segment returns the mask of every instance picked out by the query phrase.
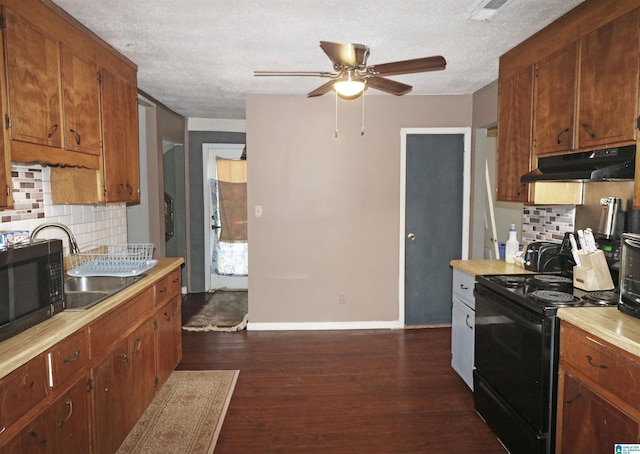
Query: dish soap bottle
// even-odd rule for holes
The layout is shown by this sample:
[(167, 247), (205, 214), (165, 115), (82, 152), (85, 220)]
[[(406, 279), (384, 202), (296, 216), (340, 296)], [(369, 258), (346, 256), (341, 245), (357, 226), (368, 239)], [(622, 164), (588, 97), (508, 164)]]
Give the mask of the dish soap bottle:
[(506, 263), (513, 264), (515, 263), (515, 256), (519, 249), (519, 243), (517, 237), (516, 228), (515, 224), (511, 224), (509, 231), (509, 235), (508, 239), (506, 243), (505, 254), (505, 259)]

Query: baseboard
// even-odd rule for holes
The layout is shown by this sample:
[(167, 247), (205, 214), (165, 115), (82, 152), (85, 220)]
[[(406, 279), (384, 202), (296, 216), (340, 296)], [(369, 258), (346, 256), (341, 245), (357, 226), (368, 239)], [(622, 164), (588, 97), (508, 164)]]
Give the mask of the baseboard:
[(352, 322), (302, 322), (280, 323), (253, 323), (249, 321), (246, 328), (249, 331), (271, 331), (292, 330), (296, 331), (305, 330), (356, 330), (360, 329), (364, 330), (369, 329), (404, 329), (404, 324), (398, 321), (374, 321)]

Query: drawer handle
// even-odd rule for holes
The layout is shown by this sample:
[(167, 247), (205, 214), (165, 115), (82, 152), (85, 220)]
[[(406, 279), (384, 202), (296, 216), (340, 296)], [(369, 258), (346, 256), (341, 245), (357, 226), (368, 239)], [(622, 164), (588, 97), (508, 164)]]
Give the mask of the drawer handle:
[(69, 363), (77, 361), (80, 357), (80, 353), (77, 349), (74, 353), (74, 357), (70, 359), (68, 358), (66, 358), (62, 361), (65, 363)]
[(608, 366), (603, 364), (602, 365), (596, 364), (593, 363), (593, 359), (590, 355), (586, 355), (586, 357), (590, 365), (594, 367), (604, 369), (608, 369)]
[(3, 426), (1, 430), (0, 429), (0, 434), (1, 434), (6, 430), (6, 426)]
[(166, 312), (164, 312), (164, 317), (166, 321), (171, 321), (171, 316)]
[(473, 326), (469, 324), (470, 315), (468, 314), (466, 314), (466, 318), (465, 322), (468, 327), (473, 330)]
[(460, 284), (460, 288), (463, 290), (467, 290), (470, 288), (462, 284)]
[(59, 427), (63, 427), (64, 424), (71, 418), (73, 411), (73, 406), (71, 398), (66, 401), (66, 404), (69, 408), (68, 414), (65, 418), (65, 419), (59, 422), (58, 425)]

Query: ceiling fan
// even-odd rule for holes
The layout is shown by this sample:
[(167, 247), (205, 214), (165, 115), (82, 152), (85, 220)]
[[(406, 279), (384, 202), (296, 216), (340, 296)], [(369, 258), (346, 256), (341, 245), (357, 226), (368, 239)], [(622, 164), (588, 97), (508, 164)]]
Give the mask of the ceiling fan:
[(386, 63), (374, 65), (367, 65), (367, 59), (369, 55), (369, 46), (349, 43), (343, 44), (326, 41), (320, 41), (320, 46), (333, 63), (334, 72), (319, 72), (305, 71), (299, 72), (255, 71), (254, 76), (314, 76), (332, 79), (306, 95), (309, 97), (322, 96), (333, 88), (341, 96), (347, 98), (354, 98), (361, 94), (365, 88), (369, 87), (395, 95), (403, 95), (411, 91), (412, 86), (383, 77), (385, 76), (443, 70), (446, 66), (446, 59), (441, 56), (434, 56)]

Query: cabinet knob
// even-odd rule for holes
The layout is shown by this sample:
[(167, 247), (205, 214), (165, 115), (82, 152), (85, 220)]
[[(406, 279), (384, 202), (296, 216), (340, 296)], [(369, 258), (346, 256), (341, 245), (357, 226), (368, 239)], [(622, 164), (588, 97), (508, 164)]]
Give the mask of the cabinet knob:
[(411, 233), (409, 233), (407, 237), (410, 241), (416, 240), (415, 239), (415, 234)]

